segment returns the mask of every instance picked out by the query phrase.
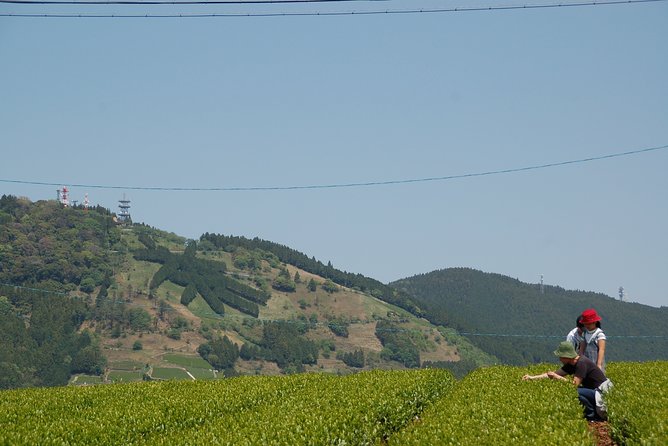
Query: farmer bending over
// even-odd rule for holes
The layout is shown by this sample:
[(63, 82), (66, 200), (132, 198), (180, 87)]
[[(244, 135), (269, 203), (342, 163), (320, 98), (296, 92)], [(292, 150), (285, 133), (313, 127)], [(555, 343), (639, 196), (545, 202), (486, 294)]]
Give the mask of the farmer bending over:
[(563, 367), (553, 372), (548, 372), (538, 375), (524, 375), (522, 380), (531, 380), (548, 378), (567, 381), (565, 375), (574, 375), (573, 382), (577, 387), (579, 400), (584, 407), (584, 414), (588, 421), (603, 421), (607, 419), (607, 407), (601, 395), (613, 386), (611, 382), (606, 376), (604, 372), (592, 361), (587, 357), (578, 355), (572, 344), (568, 340), (560, 343), (554, 354), (559, 357)]

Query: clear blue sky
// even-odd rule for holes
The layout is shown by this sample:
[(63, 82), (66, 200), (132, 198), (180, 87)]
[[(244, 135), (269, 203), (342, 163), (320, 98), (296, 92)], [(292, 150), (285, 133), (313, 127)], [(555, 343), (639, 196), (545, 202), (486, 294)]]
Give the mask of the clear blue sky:
[[(668, 144), (668, 2), (648, 4), (460, 13), (326, 17), (175, 19), (77, 19), (0, 17), (0, 179), (68, 184), (162, 187), (262, 187), (381, 181), (465, 174), (586, 158)], [(668, 149), (631, 156), (519, 173), (443, 181), (373, 187), (287, 191), (179, 192), (72, 188), (72, 198), (81, 201), (87, 191), (92, 202), (115, 210), (124, 191), (132, 202), (132, 219), (194, 239), (207, 232), (259, 237), (290, 246), (344, 270), (361, 273), (385, 282), (446, 267), (467, 266), (537, 284), (542, 273), (546, 284), (616, 295), (622, 285), (629, 300), (656, 306), (668, 305)], [(27, 196), (33, 200), (56, 198), (56, 187), (0, 183), (0, 193)], [(36, 12), (41, 8), (4, 4), (0, 12)], [(326, 7), (350, 10), (363, 6), (347, 4)], [(395, 1), (393, 7), (410, 7), (419, 3)], [(63, 7), (57, 11), (91, 11), (80, 7)], [(136, 11), (98, 8), (94, 12)], [(187, 11), (162, 7), (157, 12)]]

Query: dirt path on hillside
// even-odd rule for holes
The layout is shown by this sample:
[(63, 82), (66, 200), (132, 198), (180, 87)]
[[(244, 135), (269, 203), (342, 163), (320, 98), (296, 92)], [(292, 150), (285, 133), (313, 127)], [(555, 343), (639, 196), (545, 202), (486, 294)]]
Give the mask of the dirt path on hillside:
[(618, 446), (611, 437), (608, 422), (603, 421), (601, 422), (589, 422), (588, 426), (594, 437), (596, 441), (596, 446)]

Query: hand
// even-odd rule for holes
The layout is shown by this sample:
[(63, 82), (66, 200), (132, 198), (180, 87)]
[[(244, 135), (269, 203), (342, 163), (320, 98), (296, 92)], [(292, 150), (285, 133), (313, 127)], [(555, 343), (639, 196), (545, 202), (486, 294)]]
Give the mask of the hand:
[(522, 377), (522, 380), (530, 380), (534, 379), (534, 377), (530, 375), (526, 374)]

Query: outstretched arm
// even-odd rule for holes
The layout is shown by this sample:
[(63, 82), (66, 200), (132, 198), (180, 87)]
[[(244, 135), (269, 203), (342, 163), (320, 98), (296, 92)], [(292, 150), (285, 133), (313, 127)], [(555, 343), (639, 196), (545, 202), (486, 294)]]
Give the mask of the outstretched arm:
[(556, 371), (550, 371), (542, 374), (536, 375), (529, 375), (527, 374), (522, 377), (522, 380), (528, 380), (543, 379), (547, 378), (561, 380), (566, 380), (564, 377), (565, 373), (561, 368)]
[(543, 379), (548, 378), (548, 373), (552, 373), (551, 372), (547, 372), (542, 374), (537, 375), (533, 375), (525, 374), (522, 378), (522, 380), (528, 380)]

